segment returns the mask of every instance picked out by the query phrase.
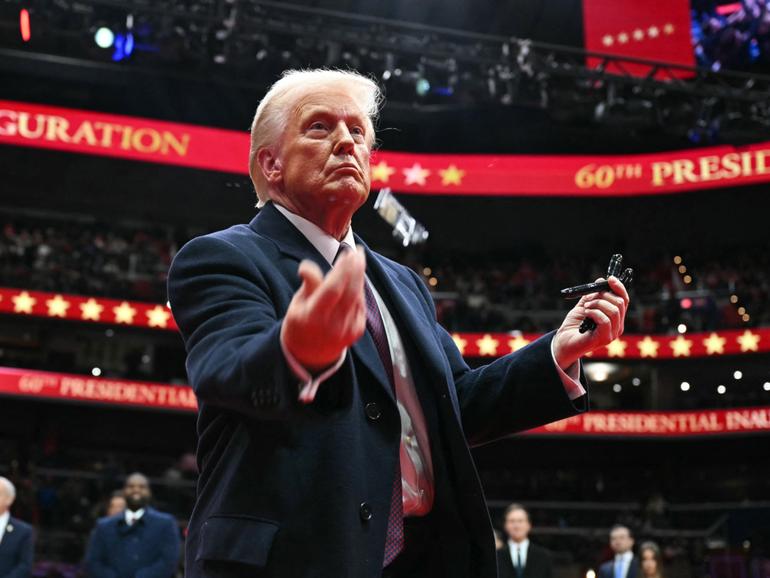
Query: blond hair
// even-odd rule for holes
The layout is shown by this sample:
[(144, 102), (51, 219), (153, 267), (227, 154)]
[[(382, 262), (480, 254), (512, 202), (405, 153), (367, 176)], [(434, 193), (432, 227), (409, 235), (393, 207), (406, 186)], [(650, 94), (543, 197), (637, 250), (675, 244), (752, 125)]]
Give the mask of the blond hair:
[(306, 70), (288, 70), (283, 73), (280, 79), (273, 84), (258, 105), (251, 127), (250, 136), (249, 173), (258, 197), (258, 207), (263, 206), (269, 199), (267, 182), (256, 160), (257, 154), (261, 148), (277, 144), (289, 119), (293, 93), (297, 93), (299, 89), (319, 89), (343, 86), (367, 117), (369, 121), (370, 147), (374, 141), (374, 127), (382, 99), (382, 94), (376, 83), (371, 79), (356, 72), (334, 69), (308, 69)]

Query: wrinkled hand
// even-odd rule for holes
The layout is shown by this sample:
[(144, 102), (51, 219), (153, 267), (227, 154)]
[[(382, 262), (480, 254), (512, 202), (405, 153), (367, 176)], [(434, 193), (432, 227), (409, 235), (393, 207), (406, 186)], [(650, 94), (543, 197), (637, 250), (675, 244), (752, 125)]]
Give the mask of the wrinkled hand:
[[(567, 315), (554, 337), (554, 355), (559, 366), (566, 369), (587, 353), (608, 344), (623, 334), (625, 317), (629, 301), (629, 296), (623, 284), (614, 276), (610, 276), (608, 281), (612, 291), (597, 292), (584, 295)], [(585, 317), (595, 320), (596, 329), (581, 334), (578, 329)], [(604, 277), (596, 280), (603, 281)]]
[(350, 346), (363, 335), (366, 325), (366, 314), (364, 293), (365, 271), (365, 253), (360, 246), (357, 251), (349, 251), (337, 259), (334, 267), (325, 277), (316, 263), (304, 259), (299, 266), (298, 273), (302, 280), (302, 284), (290, 302), (281, 329), (281, 339), (283, 344), (299, 363), (311, 373), (317, 373), (337, 361), (345, 348)]

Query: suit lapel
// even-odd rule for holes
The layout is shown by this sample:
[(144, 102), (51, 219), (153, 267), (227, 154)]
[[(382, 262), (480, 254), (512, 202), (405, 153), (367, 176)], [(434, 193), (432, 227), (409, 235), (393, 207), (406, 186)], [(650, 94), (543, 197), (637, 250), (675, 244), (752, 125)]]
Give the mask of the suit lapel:
[[(279, 251), (298, 263), (304, 259), (312, 260), (320, 267), (324, 274), (328, 273), (331, 267), (324, 257), (320, 254), (310, 242), (272, 203), (268, 203), (250, 222), (250, 226), (255, 232), (268, 238), (272, 241)], [(384, 368), (371, 335), (367, 332), (351, 348), (352, 353), (371, 373), (395, 405), (396, 401), (394, 392)]]

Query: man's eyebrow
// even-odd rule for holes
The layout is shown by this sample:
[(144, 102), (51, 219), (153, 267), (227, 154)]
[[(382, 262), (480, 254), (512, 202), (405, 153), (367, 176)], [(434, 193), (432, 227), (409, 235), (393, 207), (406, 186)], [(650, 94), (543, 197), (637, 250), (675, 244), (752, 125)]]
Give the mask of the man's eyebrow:
[[(338, 113), (332, 108), (324, 105), (318, 105), (312, 104), (310, 105), (300, 105), (299, 110), (300, 118), (304, 120), (311, 117), (320, 115), (321, 116), (337, 116)], [(351, 111), (344, 114), (345, 118), (352, 118), (361, 121), (365, 123), (366, 118), (362, 113), (355, 111)]]

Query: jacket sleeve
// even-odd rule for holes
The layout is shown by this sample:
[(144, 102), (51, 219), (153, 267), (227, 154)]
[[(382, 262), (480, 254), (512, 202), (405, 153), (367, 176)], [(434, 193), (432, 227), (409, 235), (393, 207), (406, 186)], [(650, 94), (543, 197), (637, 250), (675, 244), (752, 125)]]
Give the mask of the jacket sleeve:
[(19, 543), (19, 551), (17, 561), (13, 568), (2, 578), (28, 578), (32, 575), (32, 570), (34, 554), (34, 531), (30, 527)]
[(137, 571), (135, 578), (169, 578), (173, 576), (179, 562), (180, 552), (180, 543), (179, 532), (175, 521), (170, 517), (163, 520), (163, 525), (161, 529), (161, 535), (159, 539), (161, 543), (160, 555), (152, 564)]
[[(556, 421), (587, 410), (588, 406), (587, 395), (570, 400), (554, 363), (551, 351), (551, 343), (556, 331), (550, 332), (515, 352), (505, 355), (486, 365), (472, 369), (466, 363), (451, 336), (436, 320), (433, 303), (428, 290), (413, 271), (413, 277), (432, 315), (436, 333), (450, 367), (459, 405), (465, 436), (471, 446), (481, 445), (510, 435)], [(580, 371), (580, 381), (587, 392), (588, 386), (584, 376), (585, 371)]]
[(260, 418), (286, 418), (296, 408), (299, 389), (298, 381), (287, 365), (280, 344), (281, 319), (277, 316), (268, 284), (254, 263), (237, 247), (228, 241), (217, 237), (203, 236), (188, 242), (175, 257), (168, 275), (168, 297), (174, 318), (181, 332), (187, 352), (186, 368), (190, 383), (200, 402)]
[(117, 574), (115, 570), (108, 566), (107, 562), (109, 558), (101, 527), (98, 525), (92, 532), (88, 544), (85, 562), (87, 578), (117, 578)]

